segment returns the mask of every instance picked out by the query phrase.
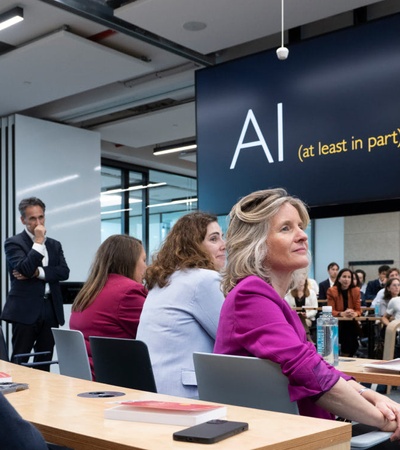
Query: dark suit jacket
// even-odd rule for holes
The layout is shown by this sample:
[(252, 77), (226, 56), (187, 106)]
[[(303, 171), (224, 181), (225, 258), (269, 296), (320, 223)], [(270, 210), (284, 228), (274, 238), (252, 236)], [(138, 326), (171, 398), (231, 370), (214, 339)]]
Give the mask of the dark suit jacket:
[[(11, 287), (1, 316), (2, 320), (26, 324), (34, 324), (41, 312), (44, 300), (45, 288), (45, 283), (49, 283), (53, 303), (57, 319), (60, 325), (64, 325), (63, 299), (59, 282), (68, 279), (69, 271), (60, 242), (50, 238), (46, 238), (46, 246), (48, 254), (48, 266), (44, 267), (45, 280), (34, 277), (35, 272), (37, 267), (42, 265), (43, 256), (32, 248), (33, 244), (32, 240), (25, 230), (23, 232), (7, 239), (4, 245), (11, 283)], [(11, 274), (14, 269), (30, 279), (24, 280), (18, 280)]]
[(330, 284), (329, 278), (319, 283), (319, 291), (318, 298), (321, 299), (327, 299), (327, 292), (330, 287), (331, 287)]
[(381, 283), (379, 279), (375, 279), (368, 282), (365, 294), (365, 299), (367, 300), (374, 299), (379, 291), (380, 290), (382, 289)]
[(0, 392), (0, 421), (1, 425), (0, 430), (0, 436), (1, 448), (6, 449), (35, 450), (45, 450), (49, 448), (44, 439), (37, 429), (31, 424), (22, 418), (19, 414), (2, 394)]

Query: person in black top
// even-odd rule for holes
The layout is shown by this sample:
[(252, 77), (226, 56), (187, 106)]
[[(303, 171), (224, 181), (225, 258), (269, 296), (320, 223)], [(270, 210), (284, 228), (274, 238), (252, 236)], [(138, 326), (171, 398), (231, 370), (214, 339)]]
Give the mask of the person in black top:
[(328, 265), (327, 270), (329, 275), (328, 279), (325, 280), (319, 283), (319, 291), (318, 298), (321, 299), (327, 299), (327, 292), (330, 287), (332, 287), (336, 279), (339, 270), (339, 266), (336, 262), (332, 262)]
[(49, 448), (39, 431), (31, 424), (22, 418), (1, 392), (0, 393), (0, 449), (27, 450), (48, 450)]
[[(10, 288), (0, 319), (12, 323), (12, 361), (15, 354), (30, 353), (33, 348), (37, 353), (48, 352), (48, 354), (37, 354), (34, 358), (34, 362), (41, 362), (51, 360), (54, 346), (54, 340), (51, 328), (64, 324), (64, 318), (63, 299), (60, 282), (68, 279), (70, 271), (66, 262), (62, 247), (60, 242), (47, 236), (45, 225), (45, 203), (36, 197), (31, 197), (20, 200), (19, 207), (21, 221), (25, 228), (22, 232), (8, 238), (4, 244), (5, 253), (10, 279)], [(40, 365), (39, 369), (49, 371), (50, 365)], [(25, 357), (20, 360), (25, 363), (30, 357)]]
[(387, 272), (390, 268), (388, 265), (381, 265), (378, 269), (378, 278), (374, 280), (368, 282), (365, 294), (365, 299), (368, 300), (373, 300), (381, 289), (385, 287)]

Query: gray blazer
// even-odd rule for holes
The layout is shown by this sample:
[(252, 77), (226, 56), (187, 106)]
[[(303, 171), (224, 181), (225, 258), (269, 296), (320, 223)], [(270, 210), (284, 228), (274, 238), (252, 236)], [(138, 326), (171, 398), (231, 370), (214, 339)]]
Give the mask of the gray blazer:
[(193, 398), (198, 397), (197, 384), (194, 369), (193, 352), (213, 352), (220, 312), (224, 299), (220, 286), (220, 275), (217, 271), (202, 269), (188, 269), (184, 271), (176, 271), (171, 275), (169, 284), (163, 288), (155, 287), (150, 290), (145, 302), (140, 319), (136, 338), (145, 342), (148, 346), (158, 392), (164, 394)]

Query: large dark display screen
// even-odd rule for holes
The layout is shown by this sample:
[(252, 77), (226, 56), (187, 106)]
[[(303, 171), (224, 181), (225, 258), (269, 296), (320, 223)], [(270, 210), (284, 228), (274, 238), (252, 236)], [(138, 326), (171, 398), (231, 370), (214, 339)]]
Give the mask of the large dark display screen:
[(273, 50), (198, 71), (196, 75), (197, 108), (198, 180), (199, 209), (225, 215), (239, 198), (255, 190), (277, 187), (283, 187), (306, 202), (311, 207), (359, 203), (400, 198), (400, 15), (354, 27), (289, 46), (288, 60), (280, 61)]

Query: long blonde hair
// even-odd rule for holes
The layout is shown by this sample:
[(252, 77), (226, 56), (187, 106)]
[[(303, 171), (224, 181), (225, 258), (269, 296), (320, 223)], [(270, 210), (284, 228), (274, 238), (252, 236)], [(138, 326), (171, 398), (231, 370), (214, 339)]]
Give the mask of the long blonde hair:
[(110, 273), (122, 275), (129, 278), (134, 279), (134, 273), (143, 248), (141, 241), (133, 237), (126, 235), (112, 235), (103, 242), (98, 249), (91, 267), (89, 276), (86, 282), (78, 294), (72, 306), (72, 311), (76, 311), (80, 312), (86, 309), (95, 299), (105, 285)]
[(268, 249), (266, 243), (271, 220), (285, 203), (292, 205), (298, 212), (305, 228), (310, 220), (305, 204), (300, 200), (291, 196), (282, 188), (273, 189), (256, 191), (243, 198), (232, 207), (230, 214), (230, 221), (226, 235), (227, 266), (223, 272), (222, 289), (226, 296), (236, 285), (239, 280), (251, 275), (256, 275), (270, 283), (269, 268), (264, 265)]

